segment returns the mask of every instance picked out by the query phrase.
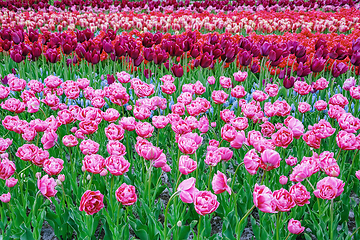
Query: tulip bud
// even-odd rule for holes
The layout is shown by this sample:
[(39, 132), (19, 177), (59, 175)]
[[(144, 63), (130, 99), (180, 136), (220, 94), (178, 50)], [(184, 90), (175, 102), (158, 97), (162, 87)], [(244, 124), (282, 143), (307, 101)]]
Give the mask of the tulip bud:
[(38, 177), (38, 179), (41, 178), (41, 172), (37, 172), (35, 175), (37, 179)]
[(88, 174), (86, 179), (87, 179), (89, 182), (91, 178), (90, 174), (89, 176)]

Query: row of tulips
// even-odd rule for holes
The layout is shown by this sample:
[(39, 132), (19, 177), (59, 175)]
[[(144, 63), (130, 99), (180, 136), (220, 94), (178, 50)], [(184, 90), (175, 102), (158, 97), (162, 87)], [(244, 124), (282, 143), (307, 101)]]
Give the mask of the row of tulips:
[[(80, 78), (75, 81), (62, 79), (53, 75), (38, 78), (28, 82), (17, 75), (9, 74), (0, 89), (1, 108), (0, 116), (2, 120), (0, 144), (1, 161), (0, 166), (2, 213), (0, 227), (5, 238), (39, 239), (44, 220), (50, 224), (58, 238), (70, 239), (74, 234), (81, 239), (94, 235), (97, 229), (105, 234), (105, 239), (129, 239), (130, 235), (143, 239), (187, 239), (191, 236), (201, 239), (239, 239), (249, 221), (256, 239), (295, 239), (297, 234), (303, 234), (306, 239), (350, 239), (359, 237), (360, 213), (352, 197), (360, 195), (358, 190), (360, 174), (359, 170), (360, 128), (359, 110), (360, 88), (357, 79), (343, 75), (335, 79), (314, 76), (310, 78), (293, 80), (293, 88), (283, 87), (279, 79), (264, 78), (264, 74), (254, 74), (240, 71), (227, 78), (219, 67), (201, 73), (195, 81), (186, 75), (180, 76), (163, 75), (140, 79), (125, 72), (116, 73), (108, 83), (99, 79)], [(212, 220), (218, 216), (222, 223), (221, 237), (212, 233)], [(348, 228), (350, 211), (354, 213), (356, 228)], [(316, 45), (319, 50), (325, 43), (318, 40)], [(353, 42), (352, 51), (357, 52), (357, 41)]]
[(102, 31), (96, 36), (88, 29), (75, 32), (68, 31), (60, 33), (45, 32), (41, 34), (36, 30), (30, 29), (26, 31), (19, 29), (3, 29), (0, 33), (3, 55), (5, 62), (0, 68), (0, 73), (4, 76), (15, 67), (22, 78), (38, 79), (39, 71), (51, 74), (56, 70), (63, 78), (70, 79), (87, 76), (93, 78), (106, 75), (118, 71), (130, 70), (137, 72), (137, 76), (148, 78), (157, 72), (173, 74), (177, 77), (187, 76), (191, 71), (193, 79), (200, 74), (217, 69), (231, 74), (240, 68), (258, 75), (262, 78), (273, 76), (284, 81), (294, 83), (295, 77), (310, 78), (314, 75), (327, 78), (331, 76), (337, 78), (341, 75), (359, 74), (360, 56), (360, 30), (355, 30), (346, 37), (335, 34), (313, 34), (305, 30), (299, 34), (269, 35), (264, 36), (253, 34), (247, 38), (237, 35), (212, 33), (204, 34), (197, 32), (188, 31), (178, 35), (163, 34), (159, 32), (154, 34), (149, 32), (141, 33), (136, 30), (118, 35), (112, 30)]
[(348, 33), (352, 30), (359, 29), (359, 10), (353, 8), (349, 9), (343, 9), (337, 12), (328, 12), (316, 11), (304, 12), (288, 11), (276, 12), (260, 11), (254, 13), (247, 11), (211, 14), (213, 13), (194, 13), (188, 10), (177, 11), (170, 13), (152, 12), (151, 14), (137, 13), (130, 11), (118, 12), (106, 14), (102, 13), (97, 14), (89, 12), (81, 13), (75, 11), (57, 12), (27, 12), (17, 13), (7, 10), (0, 12), (0, 22), (3, 28), (14, 28), (21, 26), (34, 29), (39, 28), (41, 32), (52, 31), (72, 30), (89, 28), (93, 32), (100, 30), (105, 30), (111, 28), (116, 31), (123, 30), (129, 31), (135, 29), (142, 31), (155, 31), (168, 32), (192, 30), (198, 30), (203, 32), (214, 31), (246, 34), (251, 32), (264, 33), (274, 33), (295, 32), (304, 29), (312, 31), (325, 33), (328, 32)]
[(286, 9), (307, 11), (317, 9), (321, 9), (327, 11), (336, 11), (342, 8), (359, 7), (358, 0), (312, 0), (308, 1), (300, 0), (238, 0), (234, 1), (224, 0), (217, 1), (211, 0), (200, 2), (201, 1), (190, 2), (189, 0), (181, 1), (172, 0), (162, 1), (144, 0), (140, 1), (98, 0), (89, 1), (79, 0), (57, 0), (49, 2), (49, 0), (26, 0), (22, 1), (10, 0), (0, 1), (0, 8), (7, 9), (11, 11), (64, 11), (68, 10), (89, 11), (101, 12), (106, 11), (114, 12), (124, 10), (145, 11), (149, 12), (156, 11), (173, 11), (185, 9), (190, 9), (197, 12), (210, 11), (230, 11), (228, 12), (247, 10), (269, 10), (282, 11)]

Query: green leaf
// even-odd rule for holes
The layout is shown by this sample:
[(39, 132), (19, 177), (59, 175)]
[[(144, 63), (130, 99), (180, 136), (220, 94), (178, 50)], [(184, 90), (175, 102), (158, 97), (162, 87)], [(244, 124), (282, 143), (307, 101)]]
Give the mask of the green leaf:
[(32, 233), (30, 228), (26, 227), (24, 223), (20, 225), (20, 227), (23, 231), (22, 235), (20, 236), (20, 240), (34, 240)]

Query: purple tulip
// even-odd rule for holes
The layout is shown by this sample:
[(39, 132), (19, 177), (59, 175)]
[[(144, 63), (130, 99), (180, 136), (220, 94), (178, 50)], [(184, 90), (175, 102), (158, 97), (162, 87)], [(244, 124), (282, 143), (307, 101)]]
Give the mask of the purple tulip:
[(9, 51), (11, 47), (11, 41), (10, 41), (6, 39), (2, 42), (2, 45), (1, 45), (4, 51)]
[(104, 51), (109, 54), (113, 52), (114, 49), (110, 39), (108, 38), (106, 39), (104, 39), (103, 42), (102, 41)]
[(203, 54), (200, 60), (200, 65), (202, 68), (206, 68), (210, 66), (213, 61), (213, 56), (209, 55), (209, 52), (208, 54), (207, 52)]
[(153, 42), (153, 37), (152, 33), (149, 32), (145, 32), (144, 36), (142, 40), (142, 43), (145, 48), (149, 48), (152, 47), (154, 43)]
[(183, 68), (181, 65), (182, 64), (174, 64), (171, 68), (172, 73), (176, 76), (174, 77), (182, 77), (184, 73)]
[(44, 54), (48, 62), (49, 61), (51, 63), (56, 63), (60, 58), (60, 54), (58, 54), (56, 49), (49, 48), (49, 50), (48, 48), (45, 54)]
[(356, 52), (352, 54), (350, 61), (354, 66), (359, 66), (360, 64), (360, 51), (356, 51)]
[(39, 34), (38, 30), (33, 30), (35, 29), (30, 28), (28, 32), (29, 32), (28, 35), (29, 40), (33, 43), (38, 41), (39, 35)]
[(115, 82), (115, 78), (114, 75), (107, 74), (107, 82), (109, 85)]
[(345, 63), (341, 62), (340, 63), (334, 64), (332, 68), (332, 74), (335, 78), (340, 76), (342, 74), (346, 73), (347, 69), (348, 71), (348, 67)]
[(265, 57), (269, 55), (272, 48), (272, 45), (270, 43), (266, 42), (264, 42), (260, 48), (260, 54)]
[(316, 72), (314, 73), (319, 72), (320, 72), (324, 69), (326, 60), (322, 58), (314, 58), (314, 60), (312, 62), (311, 67), (311, 71)]
[(190, 50), (190, 54), (193, 58), (197, 58), (200, 54), (201, 53), (200, 46), (198, 44), (194, 44), (192, 47), (191, 52)]
[(283, 81), (283, 86), (287, 89), (289, 89), (293, 87), (295, 82), (295, 79), (292, 75), (291, 77), (285, 76), (284, 80)]
[(145, 48), (143, 54), (145, 59), (150, 62), (153, 61), (154, 57), (154, 49), (152, 48)]
[(245, 50), (239, 53), (239, 61), (240, 65), (244, 66), (248, 66), (251, 62), (252, 60), (252, 54), (249, 52)]
[(135, 59), (133, 59), (133, 62), (134, 66), (138, 67), (138, 65), (139, 67), (141, 63), (142, 63), (144, 59), (140, 54), (139, 57)]
[(346, 58), (348, 54), (347, 53), (347, 52), (344, 47), (340, 46), (340, 44), (338, 44), (334, 46), (331, 50), (329, 54), (329, 57), (332, 59), (342, 60)]
[(299, 63), (297, 70), (297, 76), (302, 77), (304, 77), (310, 74), (311, 72), (310, 68), (307, 66), (302, 64), (304, 63), (301, 63), (303, 62)]

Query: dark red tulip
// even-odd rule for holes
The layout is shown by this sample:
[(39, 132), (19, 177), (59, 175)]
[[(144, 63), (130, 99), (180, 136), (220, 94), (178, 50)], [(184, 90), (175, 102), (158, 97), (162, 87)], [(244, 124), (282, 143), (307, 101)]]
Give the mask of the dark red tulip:
[(17, 30), (19, 31), (14, 31), (11, 33), (11, 37), (12, 41), (16, 44), (20, 44), (19, 43), (24, 41), (24, 37), (23, 32), (22, 30)]
[(154, 34), (153, 37), (153, 41), (155, 45), (157, 45), (161, 43), (162, 39), (163, 36), (161, 32), (158, 32)]
[(206, 68), (210, 66), (213, 61), (213, 56), (206, 52), (206, 53), (203, 54), (200, 60), (200, 65), (202, 68)]
[(85, 57), (86, 51), (86, 50), (82, 44), (79, 44), (75, 50), (76, 55), (80, 58), (80, 59)]
[(143, 61), (144, 60), (142, 56), (140, 54), (139, 57), (137, 59), (133, 59), (133, 62), (134, 66), (139, 67), (137, 66), (141, 66), (140, 65)]
[(11, 30), (7, 28), (3, 29), (0, 33), (0, 36), (2, 40), (6, 40), (11, 41)]
[(360, 51), (356, 51), (356, 52), (352, 54), (350, 61), (354, 66), (359, 66), (360, 64)]
[(58, 54), (56, 49), (49, 48), (49, 50), (48, 48), (45, 54), (44, 54), (48, 62), (49, 61), (51, 63), (56, 63), (60, 58), (60, 54)]
[(67, 67), (71, 67), (73, 62), (72, 63), (72, 59), (66, 59), (66, 63)]
[(113, 52), (113, 46), (110, 39), (108, 38), (106, 39), (104, 39), (102, 43), (103, 43), (103, 50), (107, 53), (109, 54)]
[(295, 79), (292, 75), (291, 77), (285, 76), (284, 80), (283, 81), (283, 86), (287, 89), (289, 89), (293, 87), (295, 82)]
[(245, 50), (239, 53), (239, 61), (240, 65), (244, 66), (248, 66), (251, 62), (252, 60), (252, 54), (249, 52)]
[(333, 65), (332, 70), (332, 74), (335, 78), (340, 76), (342, 74), (346, 73), (347, 69), (348, 71), (348, 66), (344, 63), (343, 62), (339, 62), (339, 63)]
[(81, 43), (85, 41), (86, 39), (86, 37), (84, 31), (80, 31), (76, 30), (76, 33), (77, 41)]
[(37, 41), (38, 41), (39, 35), (39, 34), (38, 30), (35, 30), (30, 28), (28, 33), (28, 37), (31, 42), (33, 43)]
[(306, 52), (306, 47), (302, 46), (303, 45), (298, 45), (295, 50), (295, 56), (298, 58), (303, 58), (301, 57), (305, 56)]
[(94, 38), (94, 34), (95, 33), (91, 32), (91, 30), (87, 28), (88, 29), (83, 30), (83, 32), (86, 38), (86, 40), (89, 40)]
[(176, 76), (174, 77), (182, 77), (184, 73), (183, 71), (183, 67), (179, 64), (174, 64), (171, 68), (172, 73)]
[(311, 71), (316, 72), (314, 73), (319, 72), (320, 72), (324, 69), (326, 60), (322, 58), (315, 58), (312, 63), (311, 66)]
[(344, 47), (343, 47), (339, 44), (338, 44), (334, 46), (331, 50), (329, 54), (329, 57), (332, 59), (342, 60), (346, 58), (347, 56), (347, 52)]
[(197, 58), (200, 54), (201, 53), (200, 46), (198, 44), (194, 44), (192, 47), (191, 52), (190, 50), (190, 54), (193, 58)]
[(116, 36), (116, 32), (112, 29), (108, 29), (107, 32), (107, 36), (111, 41), (115, 40)]
[(357, 40), (353, 39), (352, 42), (352, 51), (355, 52), (360, 50), (360, 38), (355, 39)]
[(41, 55), (42, 51), (41, 47), (39, 43), (33, 43), (31, 50), (31, 53), (30, 53), (32, 61), (34, 61), (38, 60), (38, 59)]
[(264, 42), (260, 48), (260, 54), (265, 57), (269, 55), (271, 50), (272, 46), (270, 43), (266, 42)]
[(107, 82), (109, 85), (115, 82), (115, 78), (114, 75), (107, 74)]
[(257, 63), (253, 63), (251, 66), (251, 72), (256, 73), (258, 73), (260, 71), (260, 67)]
[(182, 48), (184, 52), (187, 52), (191, 50), (192, 48), (193, 43), (191, 39), (190, 38), (186, 38), (182, 43)]
[(155, 64), (160, 64), (165, 62), (168, 58), (168, 56), (165, 50), (158, 48), (154, 51), (153, 59)]
[(91, 52), (86, 52), (85, 57), (85, 58), (89, 63), (96, 64), (100, 61), (100, 52), (97, 50), (95, 49)]
[(302, 77), (304, 77), (311, 73), (311, 71), (309, 67), (305, 65), (302, 64), (304, 63), (299, 63), (297, 70), (297, 76)]
[(321, 46), (317, 49), (315, 53), (315, 57), (319, 58), (323, 58), (326, 59), (328, 55), (328, 49), (322, 45), (323, 46)]
[(324, 48), (327, 48), (327, 44), (326, 40), (322, 39), (324, 38), (319, 38), (315, 44), (315, 50), (319, 49), (322, 45)]
[(136, 46), (131, 46), (128, 51), (129, 56), (133, 59), (137, 59), (139, 57), (140, 53), (140, 49)]
[(26, 58), (22, 56), (22, 52), (21, 49), (17, 48), (15, 48), (10, 51), (10, 55), (11, 59), (17, 63), (19, 63)]
[(1, 45), (4, 51), (9, 51), (11, 47), (11, 41), (10, 41), (7, 39), (5, 39), (2, 43), (2, 45)]
[(150, 69), (144, 69), (144, 74), (145, 78), (149, 79), (151, 77), (152, 73)]
[(145, 47), (144, 52), (143, 54), (145, 59), (150, 62), (154, 59), (154, 52), (153, 48), (146, 48)]
[(144, 36), (142, 40), (142, 43), (145, 48), (149, 48), (153, 46), (154, 42), (153, 44), (153, 37), (152, 33), (148, 32), (146, 32), (145, 31)]
[(122, 46), (120, 41), (117, 41), (115, 44), (114, 48), (115, 50), (115, 55), (118, 57), (125, 56), (126, 54), (126, 49)]

